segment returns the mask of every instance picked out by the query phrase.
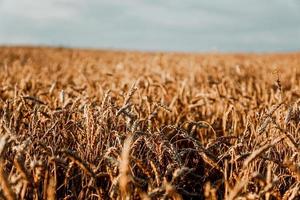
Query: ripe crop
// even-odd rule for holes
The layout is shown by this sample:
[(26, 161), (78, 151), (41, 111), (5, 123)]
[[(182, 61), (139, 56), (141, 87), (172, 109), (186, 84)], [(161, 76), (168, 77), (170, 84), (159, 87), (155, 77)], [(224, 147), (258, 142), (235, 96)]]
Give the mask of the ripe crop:
[(300, 199), (300, 53), (276, 54), (208, 54), (154, 53), (81, 50), (59, 48), (0, 47), (0, 198), (11, 199), (265, 199)]

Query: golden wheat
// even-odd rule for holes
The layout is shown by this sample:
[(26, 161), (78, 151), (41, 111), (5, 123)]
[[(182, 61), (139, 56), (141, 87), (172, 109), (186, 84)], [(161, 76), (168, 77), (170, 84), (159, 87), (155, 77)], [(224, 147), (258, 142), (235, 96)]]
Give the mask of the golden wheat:
[(129, 52), (82, 50), (58, 48), (26, 47), (0, 47), (0, 195), (0, 199), (267, 199), (299, 199), (300, 127), (300, 53), (276, 54), (197, 54)]

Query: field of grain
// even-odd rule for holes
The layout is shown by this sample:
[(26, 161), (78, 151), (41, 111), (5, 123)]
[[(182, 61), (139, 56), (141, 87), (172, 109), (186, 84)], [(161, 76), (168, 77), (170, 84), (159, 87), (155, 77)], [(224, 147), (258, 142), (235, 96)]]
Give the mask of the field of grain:
[(300, 53), (278, 54), (201, 54), (155, 53), (80, 50), (59, 48), (0, 47), (0, 199), (175, 199), (283, 199), (300, 199)]

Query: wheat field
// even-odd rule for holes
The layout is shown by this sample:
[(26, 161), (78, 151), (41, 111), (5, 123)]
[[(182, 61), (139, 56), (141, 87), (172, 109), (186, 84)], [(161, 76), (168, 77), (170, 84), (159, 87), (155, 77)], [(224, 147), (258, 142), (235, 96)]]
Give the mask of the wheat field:
[(0, 47), (0, 199), (172, 199), (176, 200), (181, 199), (281, 199), (290, 200), (300, 199), (300, 53), (272, 54), (209, 54), (113, 51), (36, 47)]

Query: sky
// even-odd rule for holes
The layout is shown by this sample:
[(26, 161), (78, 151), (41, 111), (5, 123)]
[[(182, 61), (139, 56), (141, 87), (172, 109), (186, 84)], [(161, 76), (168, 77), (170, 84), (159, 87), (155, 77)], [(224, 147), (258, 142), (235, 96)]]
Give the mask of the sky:
[(91, 48), (140, 50), (153, 51), (176, 51), (199, 52), (217, 51), (224, 52), (267, 52), (300, 51), (300, 0), (0, 0), (0, 45), (40, 45)]

